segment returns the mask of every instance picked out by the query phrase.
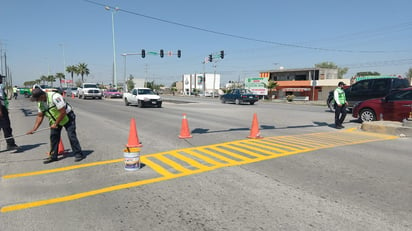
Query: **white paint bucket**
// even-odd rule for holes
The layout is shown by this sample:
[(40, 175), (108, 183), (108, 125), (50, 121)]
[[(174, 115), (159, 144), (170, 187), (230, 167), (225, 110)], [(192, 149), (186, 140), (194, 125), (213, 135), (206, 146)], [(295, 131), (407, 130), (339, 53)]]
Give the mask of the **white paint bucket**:
[(126, 171), (135, 171), (140, 168), (140, 148), (127, 148), (125, 149), (124, 150), (124, 167)]

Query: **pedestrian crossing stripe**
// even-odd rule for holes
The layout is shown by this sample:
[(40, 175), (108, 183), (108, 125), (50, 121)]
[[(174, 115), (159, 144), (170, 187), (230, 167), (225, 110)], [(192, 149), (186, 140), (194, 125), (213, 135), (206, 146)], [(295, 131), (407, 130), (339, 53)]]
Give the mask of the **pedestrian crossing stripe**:
[[(224, 167), (241, 165), (306, 152), (327, 148), (393, 139), (399, 138), (396, 136), (363, 132), (356, 129), (348, 129), (337, 132), (318, 133), (295, 135), (271, 137), (260, 139), (250, 139), (203, 146), (180, 149), (158, 153), (144, 155), (140, 157), (141, 161), (145, 166), (150, 168), (160, 175), (159, 177), (106, 187), (86, 192), (78, 193), (71, 195), (36, 201), (6, 206), (1, 208), (1, 212), (8, 212), (51, 204), (66, 202), (104, 193), (120, 190), (163, 181), (189, 175), (196, 174)], [(1, 178), (8, 179), (54, 173), (101, 165), (116, 163), (124, 161), (124, 158), (119, 159), (83, 164), (41, 171), (6, 175)]]

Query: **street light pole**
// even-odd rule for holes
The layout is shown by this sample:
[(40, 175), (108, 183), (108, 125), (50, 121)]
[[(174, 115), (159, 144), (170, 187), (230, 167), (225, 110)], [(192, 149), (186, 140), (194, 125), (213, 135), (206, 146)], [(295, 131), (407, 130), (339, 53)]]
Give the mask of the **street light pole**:
[(117, 87), (117, 72), (116, 55), (115, 36), (114, 19), (114, 15), (115, 11), (118, 11), (119, 9), (120, 8), (116, 7), (114, 9), (108, 6), (106, 6), (105, 9), (111, 11), (112, 23), (112, 33), (113, 51), (113, 86), (116, 87)]

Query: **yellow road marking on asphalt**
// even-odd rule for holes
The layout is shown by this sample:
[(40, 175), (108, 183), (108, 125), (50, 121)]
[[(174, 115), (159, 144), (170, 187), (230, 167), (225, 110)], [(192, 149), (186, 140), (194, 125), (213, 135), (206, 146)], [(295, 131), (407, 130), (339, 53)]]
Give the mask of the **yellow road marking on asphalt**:
[[(6, 206), (1, 208), (1, 212), (8, 212), (41, 206), (65, 202), (123, 189), (149, 184), (180, 177), (204, 172), (228, 166), (234, 166), (266, 160), (294, 154), (327, 148), (369, 142), (393, 139), (399, 138), (397, 136), (360, 132), (356, 130), (349, 129), (340, 132), (320, 133), (286, 136), (272, 137), (261, 139), (255, 139), (243, 140), (205, 146), (188, 148), (152, 154), (141, 156), (141, 162), (162, 176), (159, 177), (106, 187), (98, 189), (65, 196), (42, 200)], [(6, 175), (2, 177), (8, 179), (54, 173), (119, 162), (124, 161), (124, 158), (77, 165), (61, 168), (16, 174)], [(183, 162), (197, 169), (190, 169), (167, 157), (167, 154)], [(177, 173), (172, 172), (164, 166), (153, 161), (155, 159), (177, 171)], [(211, 165), (209, 166), (205, 165), (190, 157), (191, 156)], [(266, 154), (253, 153), (251, 150)], [(227, 157), (231, 156), (237, 160)], [(224, 161), (225, 163), (217, 161), (219, 160)], [(301, 147), (297, 146), (302, 143)]]
[(31, 176), (38, 175), (54, 173), (65, 171), (95, 166), (102, 165), (104, 165), (124, 161), (123, 157), (122, 159), (116, 159), (104, 161), (88, 163), (84, 164), (75, 165), (59, 168), (30, 172), (16, 174), (6, 175), (2, 176), (3, 179), (7, 179), (14, 178)]

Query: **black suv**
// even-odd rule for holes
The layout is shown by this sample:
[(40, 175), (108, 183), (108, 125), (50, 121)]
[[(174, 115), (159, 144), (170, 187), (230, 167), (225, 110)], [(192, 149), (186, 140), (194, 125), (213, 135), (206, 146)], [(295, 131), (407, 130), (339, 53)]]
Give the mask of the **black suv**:
[[(351, 110), (353, 106), (357, 103), (368, 99), (384, 97), (393, 91), (398, 89), (410, 87), (410, 83), (408, 79), (399, 77), (376, 77), (362, 80), (358, 81), (349, 87), (344, 89), (348, 103), (348, 110)], [(331, 111), (334, 111), (335, 103), (333, 99), (333, 92), (335, 91), (330, 91), (327, 101), (327, 105)]]

